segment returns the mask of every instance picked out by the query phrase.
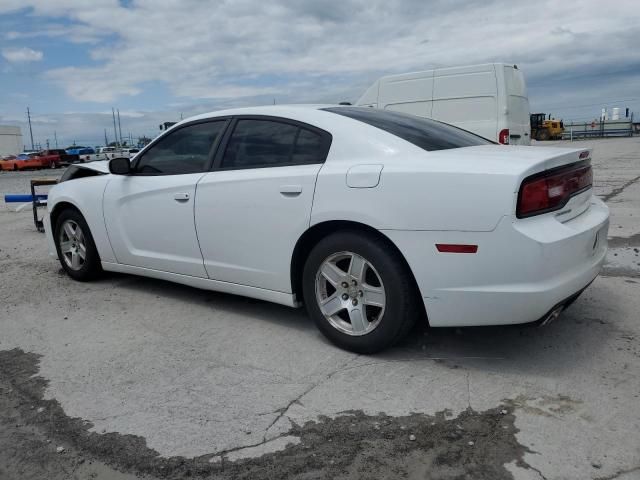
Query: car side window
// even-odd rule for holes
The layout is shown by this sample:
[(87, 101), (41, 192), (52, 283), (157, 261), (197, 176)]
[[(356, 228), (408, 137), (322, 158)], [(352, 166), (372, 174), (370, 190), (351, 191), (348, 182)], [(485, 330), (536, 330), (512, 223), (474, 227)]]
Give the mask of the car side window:
[(326, 155), (326, 147), (321, 135), (297, 125), (270, 120), (240, 119), (237, 123), (227, 145), (222, 161), (222, 169), (233, 169), (270, 167), (300, 164), (321, 163)]
[(226, 120), (190, 125), (169, 133), (146, 151), (140, 158), (135, 167), (135, 173), (142, 174), (160, 174), (169, 175), (197, 173), (206, 171), (211, 151), (218, 137), (223, 134)]
[(325, 154), (325, 150), (323, 144), (323, 138), (318, 134), (302, 128), (299, 131), (298, 135), (292, 156), (292, 163), (299, 164), (305, 164), (320, 163), (324, 160)]

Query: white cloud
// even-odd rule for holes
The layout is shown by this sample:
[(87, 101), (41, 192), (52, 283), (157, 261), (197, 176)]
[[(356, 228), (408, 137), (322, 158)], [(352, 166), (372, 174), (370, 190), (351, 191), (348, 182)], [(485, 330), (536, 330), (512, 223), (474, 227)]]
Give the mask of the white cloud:
[[(48, 77), (64, 88), (71, 97), (84, 101), (109, 102), (142, 92), (144, 82), (155, 81), (167, 85), (175, 96), (191, 98), (228, 98), (233, 96), (305, 94), (304, 89), (295, 90), (294, 83), (313, 85), (313, 81), (339, 77), (351, 85), (371, 81), (381, 73), (423, 69), (433, 66), (502, 61), (517, 62), (532, 79), (582, 68), (605, 70), (616, 64), (640, 64), (640, 50), (631, 48), (639, 33), (640, 15), (636, 0), (619, 0), (613, 3), (591, 0), (582, 2), (578, 10), (569, 2), (539, 1), (532, 10), (530, 1), (497, 0), (478, 2), (470, 0), (444, 1), (335, 0), (318, 2), (240, 0), (213, 3), (194, 0), (139, 0), (126, 9), (115, 0), (88, 2), (77, 0), (60, 0), (53, 9), (47, 2), (33, 2), (34, 14), (47, 17), (65, 15), (73, 21), (75, 30), (100, 32), (106, 39), (89, 51), (98, 66), (83, 67), (71, 66), (50, 71)], [(13, 9), (31, 3), (16, 0)], [(334, 84), (337, 91), (345, 91), (345, 85)], [(51, 29), (51, 35), (59, 35), (60, 29)]]
[(32, 48), (24, 47), (19, 48), (13, 47), (10, 47), (2, 49), (2, 56), (9, 62), (16, 63), (20, 63), (41, 61), (43, 58), (43, 52), (31, 49)]
[(55, 38), (62, 38), (73, 43), (97, 43), (104, 35), (102, 31), (86, 25), (77, 24), (73, 25), (46, 24), (41, 26), (38, 25), (29, 30), (21, 31), (9, 30), (4, 35), (6, 39), (12, 41), (17, 40), (38, 38), (42, 37)]
[[(84, 66), (71, 56), (65, 66), (48, 71), (44, 77), (59, 86), (76, 101), (126, 105), (127, 98), (149, 92), (149, 84), (170, 90), (167, 98), (157, 97), (157, 113), (143, 112), (126, 118), (134, 130), (156, 129), (160, 121), (175, 120), (183, 109), (185, 116), (225, 106), (277, 101), (316, 102), (356, 100), (366, 87), (382, 74), (456, 65), (500, 61), (517, 63), (525, 74), (532, 91), (532, 106), (556, 111), (554, 104), (589, 104), (601, 98), (637, 97), (637, 82), (640, 69), (640, 49), (633, 48), (640, 36), (640, 11), (637, 0), (583, 0), (578, 8), (571, 2), (539, 0), (532, 9), (531, 0), (327, 0), (320, 2), (243, 0), (204, 2), (197, 0), (137, 0), (125, 9), (118, 0), (55, 0), (1, 0), (0, 14), (27, 8), (27, 15), (42, 22), (43, 27), (29, 32), (14, 27), (6, 34), (13, 41), (40, 36), (85, 43), (91, 65)], [(61, 116), (58, 132), (67, 130), (88, 136), (109, 128), (110, 115)], [(628, 66), (630, 73), (610, 74)], [(577, 117), (583, 115), (579, 110), (568, 111)]]

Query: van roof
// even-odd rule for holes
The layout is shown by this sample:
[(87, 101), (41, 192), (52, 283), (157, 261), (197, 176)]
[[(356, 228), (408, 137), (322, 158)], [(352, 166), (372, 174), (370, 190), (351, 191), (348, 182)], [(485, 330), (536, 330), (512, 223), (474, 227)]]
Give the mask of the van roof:
[(378, 79), (378, 81), (382, 80), (416, 76), (422, 75), (427, 72), (437, 72), (446, 71), (452, 73), (491, 71), (495, 69), (501, 67), (517, 68), (517, 65), (512, 63), (501, 63), (491, 63), (467, 65), (455, 66), (444, 66), (418, 71), (387, 75)]

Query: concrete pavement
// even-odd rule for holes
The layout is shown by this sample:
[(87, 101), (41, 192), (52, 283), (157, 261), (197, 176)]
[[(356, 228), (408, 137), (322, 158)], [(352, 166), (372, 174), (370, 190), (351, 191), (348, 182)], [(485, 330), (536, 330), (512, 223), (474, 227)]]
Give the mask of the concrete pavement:
[[(111, 446), (132, 434), (165, 459), (180, 456), (213, 466), (202, 473), (224, 475), (221, 465), (243, 464), (269, 451), (281, 478), (362, 478), (373, 461), (362, 456), (368, 447), (376, 452), (378, 479), (405, 472), (411, 478), (476, 478), (557, 479), (640, 478), (640, 157), (640, 138), (561, 142), (562, 146), (593, 146), (596, 192), (611, 206), (610, 251), (604, 273), (557, 322), (543, 328), (416, 329), (404, 343), (378, 356), (363, 356), (344, 352), (327, 343), (302, 310), (130, 276), (112, 275), (88, 285), (71, 281), (47, 255), (44, 237), (34, 230), (29, 211), (17, 213), (6, 207), (0, 211), (0, 350), (26, 361), (23, 352), (37, 354), (37, 375), (47, 382), (42, 401), (55, 400), (66, 416), (85, 420), (93, 438), (108, 438)], [(493, 476), (481, 477), (466, 449), (496, 438), (494, 428), (503, 428), (511, 435), (494, 442), (499, 447), (483, 455)], [(317, 447), (317, 469), (305, 448), (316, 445), (316, 438), (343, 438), (345, 454)], [(0, 174), (0, 194), (27, 184), (28, 174)], [(161, 477), (159, 468), (146, 459), (143, 466), (130, 461), (126, 471)], [(383, 443), (385, 428), (407, 447), (391, 453)], [(450, 436), (459, 418), (469, 423), (468, 435)], [(122, 467), (123, 461), (99, 453), (89, 452), (102, 462)], [(82, 444), (63, 436), (58, 439), (82, 456)], [(442, 448), (452, 462), (436, 461), (435, 447)], [(437, 444), (424, 443), (432, 423)], [(347, 430), (358, 431), (362, 442), (348, 440)], [(412, 431), (423, 432), (419, 440), (407, 440)], [(314, 474), (303, 475), (302, 457)], [(265, 469), (252, 470), (255, 479)]]

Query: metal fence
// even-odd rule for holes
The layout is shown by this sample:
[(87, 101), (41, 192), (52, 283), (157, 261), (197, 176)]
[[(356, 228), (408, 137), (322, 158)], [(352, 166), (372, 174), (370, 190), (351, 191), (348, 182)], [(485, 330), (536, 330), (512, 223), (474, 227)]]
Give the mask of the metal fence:
[(629, 118), (625, 118), (618, 120), (599, 120), (588, 122), (580, 122), (564, 123), (564, 128), (563, 139), (591, 138), (592, 137), (605, 137), (618, 136), (616, 137), (632, 136), (634, 132), (633, 123), (633, 115)]

